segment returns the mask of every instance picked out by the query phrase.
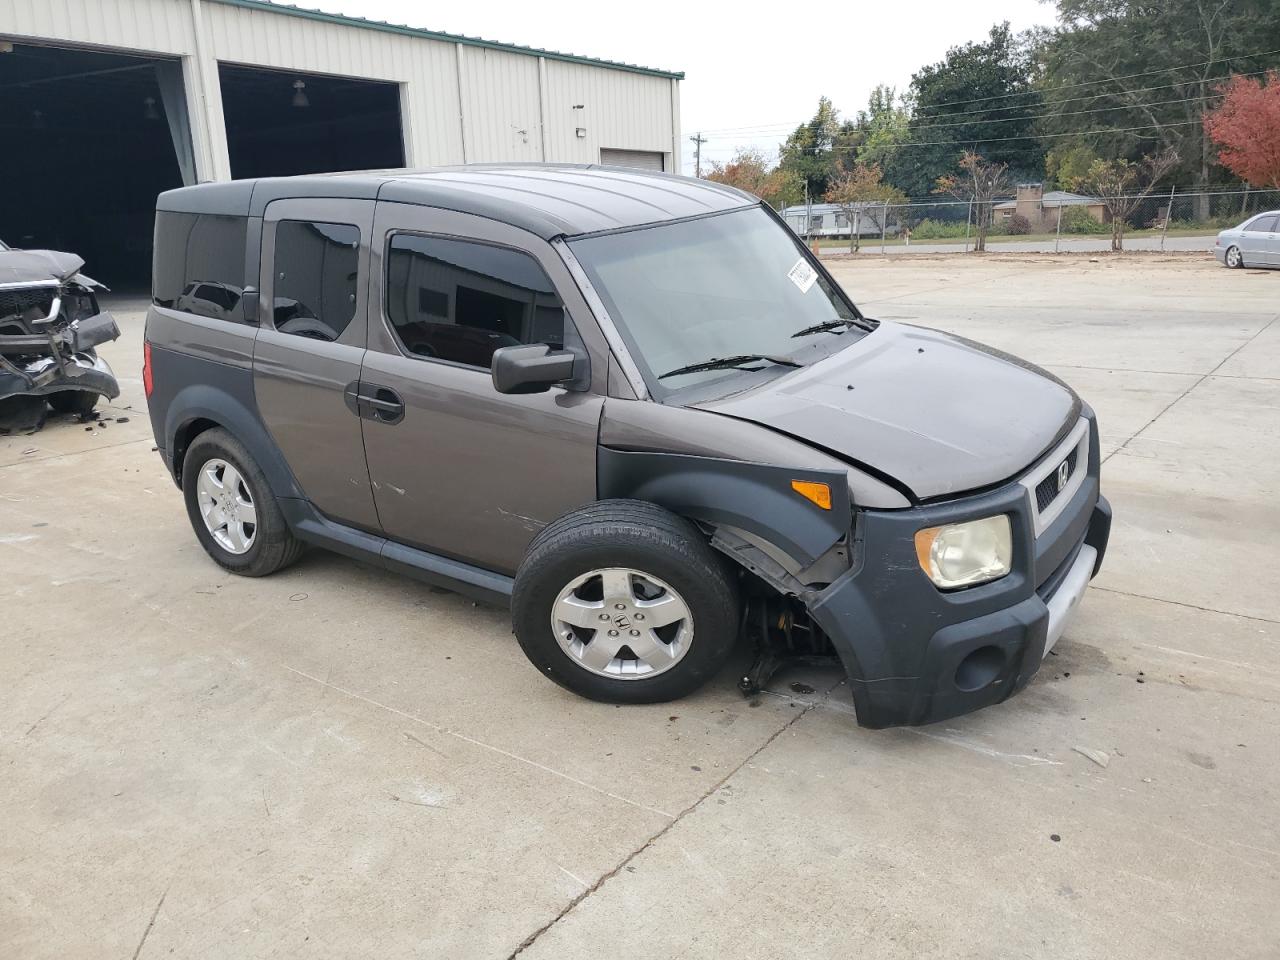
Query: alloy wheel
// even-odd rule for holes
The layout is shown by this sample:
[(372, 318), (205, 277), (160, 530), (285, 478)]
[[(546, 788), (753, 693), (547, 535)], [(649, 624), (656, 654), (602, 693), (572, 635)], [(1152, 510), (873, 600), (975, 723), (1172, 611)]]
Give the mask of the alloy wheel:
[(693, 638), (693, 616), (685, 600), (665, 582), (647, 573), (629, 568), (606, 568), (591, 571), (574, 579), (561, 592), (552, 607), (552, 627), (559, 645), (574, 662), (590, 672), (607, 678), (628, 680), (649, 678), (673, 668), (687, 653)]
[(251, 492), (240, 472), (229, 462), (216, 458), (208, 461), (201, 467), (196, 486), (198, 505), (207, 530), (218, 545), (231, 554), (240, 555), (246, 553), (254, 544), (257, 529), (256, 510)]

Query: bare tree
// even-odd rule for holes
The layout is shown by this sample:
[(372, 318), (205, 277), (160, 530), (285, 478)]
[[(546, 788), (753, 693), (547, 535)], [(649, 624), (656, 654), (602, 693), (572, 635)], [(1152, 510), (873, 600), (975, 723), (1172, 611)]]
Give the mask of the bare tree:
[(1122, 159), (1112, 160), (1095, 160), (1084, 175), (1075, 180), (1075, 187), (1096, 196), (1106, 207), (1111, 220), (1112, 233), (1111, 248), (1113, 252), (1122, 252), (1124, 234), (1128, 219), (1159, 182), (1178, 162), (1178, 154), (1172, 148), (1167, 148), (1154, 155), (1148, 156), (1136, 164)]
[(850, 229), (850, 252), (856, 252), (860, 245), (860, 226), (863, 219), (869, 220), (877, 232), (887, 227), (887, 205), (905, 204), (907, 200), (902, 191), (882, 182), (880, 165), (858, 163), (849, 168), (841, 167), (824, 196), (825, 201), (836, 206), (847, 219)]
[(966, 151), (959, 162), (960, 175), (939, 177), (936, 183), (934, 193), (946, 193), (972, 203), (975, 216), (976, 236), (974, 252), (985, 251), (986, 238), (992, 222), (994, 199), (1008, 192), (1010, 183), (1007, 172), (1007, 164), (990, 162), (974, 152)]

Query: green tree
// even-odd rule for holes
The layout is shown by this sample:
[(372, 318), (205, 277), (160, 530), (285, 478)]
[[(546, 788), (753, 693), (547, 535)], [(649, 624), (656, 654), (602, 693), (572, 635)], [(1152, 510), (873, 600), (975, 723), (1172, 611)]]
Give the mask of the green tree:
[(910, 116), (910, 108), (906, 98), (898, 98), (895, 88), (885, 85), (877, 85), (870, 94), (867, 108), (859, 112), (855, 121), (856, 127), (862, 132), (863, 140), (857, 151), (856, 163), (883, 167), (890, 160), (898, 145), (907, 139)]
[(820, 100), (813, 118), (797, 127), (780, 148), (780, 167), (787, 176), (796, 178), (803, 186), (807, 184), (810, 198), (817, 198), (824, 194), (842, 156), (849, 156), (855, 153), (864, 136), (854, 122), (842, 121), (830, 99), (824, 96)]
[(1083, 143), (1057, 145), (1047, 153), (1045, 160), (1045, 172), (1047, 179), (1055, 184), (1064, 186), (1077, 180), (1086, 174), (1091, 166), (1098, 158), (1091, 147)]
[(1175, 151), (1181, 159), (1170, 175), (1175, 179), (1200, 185), (1212, 184), (1223, 176), (1201, 119), (1219, 100), (1218, 85), (1230, 73), (1251, 73), (1280, 64), (1277, 54), (1259, 58), (1256, 54), (1280, 49), (1280, 2), (1266, 0), (1057, 0), (1059, 27), (1042, 36), (1038, 57), (1043, 75), (1040, 87), (1050, 116), (1041, 127), (1049, 133), (1077, 133), (1101, 157), (1139, 161), (1143, 156)]
[(894, 151), (886, 166), (886, 178), (911, 196), (923, 196), (933, 188), (939, 178), (951, 174), (964, 151), (973, 150), (993, 163), (1006, 165), (1016, 177), (1038, 177), (1045, 152), (1034, 135), (1035, 117), (1042, 103), (1032, 83), (1032, 60), (1028, 37), (1014, 36), (1007, 22), (993, 27), (986, 41), (951, 48), (942, 61), (922, 68), (913, 76), (910, 95), (913, 105), (906, 145)]

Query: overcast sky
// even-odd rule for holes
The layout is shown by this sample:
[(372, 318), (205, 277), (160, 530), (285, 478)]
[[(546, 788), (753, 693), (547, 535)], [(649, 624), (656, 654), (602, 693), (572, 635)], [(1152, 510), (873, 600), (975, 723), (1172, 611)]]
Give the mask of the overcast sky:
[(701, 129), (711, 141), (703, 147), (703, 159), (727, 160), (737, 146), (756, 145), (771, 153), (795, 125), (811, 116), (820, 95), (829, 96), (843, 115), (864, 107), (870, 89), (879, 82), (905, 87), (916, 68), (941, 58), (948, 47), (984, 37), (992, 24), (1007, 18), (1015, 30), (1054, 23), (1054, 5), (1036, 0), (910, 0), (834, 2), (716, 5), (703, 2), (631, 2), (623, 4), (516, 0), (476, 0), (470, 3), (433, 4), (412, 0), (297, 0), (299, 5), (448, 32), (685, 72), (680, 95), (686, 172), (692, 172), (693, 145), (687, 138)]

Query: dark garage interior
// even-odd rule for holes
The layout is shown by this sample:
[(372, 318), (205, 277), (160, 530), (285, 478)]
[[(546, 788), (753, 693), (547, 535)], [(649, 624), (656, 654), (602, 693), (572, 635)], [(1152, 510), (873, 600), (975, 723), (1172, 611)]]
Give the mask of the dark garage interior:
[(148, 285), (155, 195), (183, 183), (161, 89), (160, 71), (178, 71), (168, 75), (181, 91), (178, 62), (110, 53), (14, 43), (12, 51), (0, 54), (0, 124), (5, 149), (0, 180), (0, 238), (13, 247), (69, 250), (86, 260), (85, 272), (115, 289), (142, 289)]
[[(0, 169), (0, 239), (13, 247), (67, 250), (84, 258), (86, 272), (119, 292), (149, 289), (155, 197), (161, 192), (196, 180), (189, 121), (185, 96), (180, 61), (101, 51), (14, 42), (8, 52), (0, 52), (0, 129), (5, 147)], [(404, 166), (397, 84), (220, 64), (219, 71), (232, 177), (241, 178)]]
[(402, 167), (404, 163), (398, 84), (219, 64), (219, 73), (232, 176), (237, 179), (265, 176), (283, 176), (334, 171)]

